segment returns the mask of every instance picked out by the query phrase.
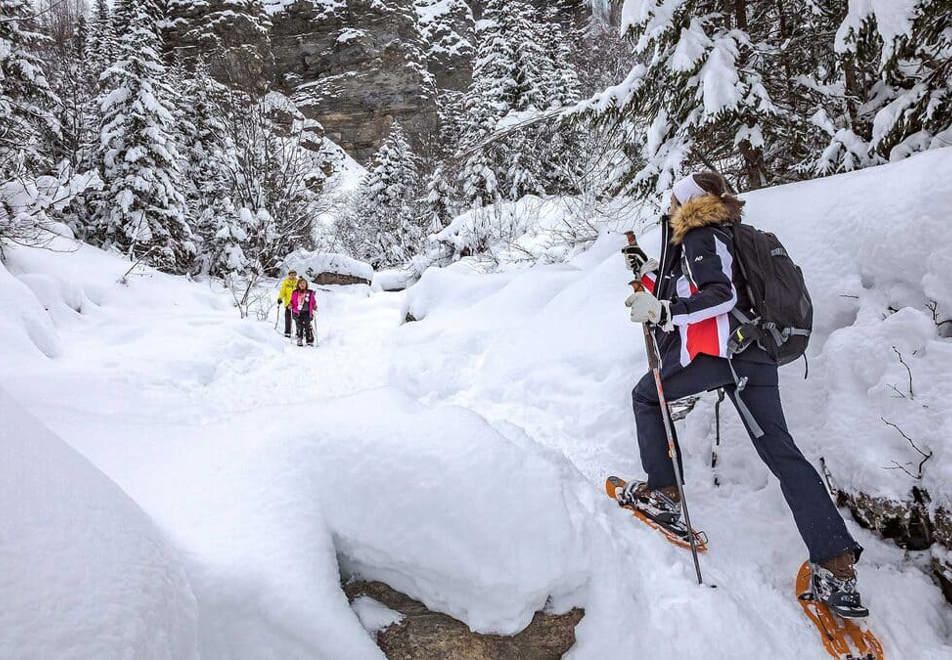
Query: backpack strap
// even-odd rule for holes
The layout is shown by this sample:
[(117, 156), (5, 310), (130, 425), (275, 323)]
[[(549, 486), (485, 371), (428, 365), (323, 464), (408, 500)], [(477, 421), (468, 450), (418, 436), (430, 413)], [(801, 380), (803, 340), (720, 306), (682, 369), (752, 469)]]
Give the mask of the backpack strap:
[(762, 331), (758, 323), (759, 319), (752, 319), (736, 307), (729, 313), (738, 321), (739, 325), (731, 334), (728, 343), (728, 354), (732, 356), (740, 353), (747, 349), (750, 345), (760, 340), (762, 336)]

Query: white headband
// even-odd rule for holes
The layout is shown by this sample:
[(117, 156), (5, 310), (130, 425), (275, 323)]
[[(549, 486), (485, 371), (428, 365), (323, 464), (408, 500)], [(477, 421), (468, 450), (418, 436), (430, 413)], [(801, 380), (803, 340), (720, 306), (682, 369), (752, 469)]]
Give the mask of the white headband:
[(692, 199), (706, 195), (710, 193), (702, 188), (695, 180), (692, 174), (674, 183), (672, 191), (679, 204), (683, 205)]

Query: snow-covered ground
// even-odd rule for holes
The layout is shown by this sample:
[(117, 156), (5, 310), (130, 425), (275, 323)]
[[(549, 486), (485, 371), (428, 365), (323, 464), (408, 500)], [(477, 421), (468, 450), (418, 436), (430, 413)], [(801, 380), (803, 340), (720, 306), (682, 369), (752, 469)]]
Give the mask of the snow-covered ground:
[[(485, 632), (514, 633), (526, 625), (536, 609), (586, 608), (572, 658), (822, 658), (826, 656), (793, 596), (793, 576), (806, 555), (777, 487), (754, 454), (733, 411), (726, 413), (719, 489), (709, 469), (714, 399), (704, 398), (684, 424), (682, 436), (693, 518), (713, 542), (701, 565), (716, 590), (695, 585), (689, 555), (637, 524), (603, 495), (606, 474), (639, 475), (629, 391), (645, 368), (639, 330), (629, 323), (622, 303), (627, 293), (619, 236), (606, 235), (572, 262), (494, 274), (475, 273), (464, 263), (429, 272), (407, 292), (383, 293), (360, 287), (319, 292), (319, 349), (289, 347), (268, 321), (241, 320), (226, 294), (207, 285), (148, 271), (117, 284), (129, 264), (87, 246), (65, 253), (12, 248), (0, 274), (0, 579), (0, 657), (382, 658), (365, 629), (382, 616), (371, 602), (351, 608), (339, 587), (340, 571), (380, 580)], [(882, 467), (911, 460), (908, 445), (881, 416), (933, 451), (923, 481), (937, 503), (949, 504), (952, 348), (925, 305), (932, 299), (950, 317), (952, 176), (952, 150), (944, 149), (881, 168), (750, 195), (748, 218), (777, 232), (806, 270), (818, 310), (809, 381), (795, 366), (783, 369), (784, 395), (793, 432), (811, 459), (824, 455), (841, 485), (880, 495), (904, 495), (913, 484), (907, 474)], [(889, 658), (952, 657), (952, 611), (924, 569), (925, 556), (910, 556), (850, 524), (867, 550), (860, 568), (863, 591)], [(914, 392), (901, 396), (908, 375), (892, 346), (911, 368)], [(654, 251), (659, 237), (650, 231), (642, 241)], [(402, 325), (407, 310), (422, 321)]]

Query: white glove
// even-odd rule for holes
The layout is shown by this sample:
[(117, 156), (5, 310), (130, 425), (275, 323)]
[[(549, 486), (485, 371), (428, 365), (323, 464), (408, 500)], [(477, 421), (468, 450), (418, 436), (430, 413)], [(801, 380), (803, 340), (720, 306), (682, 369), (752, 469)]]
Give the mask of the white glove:
[(647, 274), (658, 270), (660, 266), (658, 260), (651, 258), (643, 264), (637, 273), (639, 280)]
[(660, 300), (650, 293), (643, 291), (631, 295), (626, 299), (625, 304), (631, 311), (630, 316), (633, 323), (650, 323), (659, 327), (666, 332), (673, 330), (673, 324), (671, 323), (670, 302)]

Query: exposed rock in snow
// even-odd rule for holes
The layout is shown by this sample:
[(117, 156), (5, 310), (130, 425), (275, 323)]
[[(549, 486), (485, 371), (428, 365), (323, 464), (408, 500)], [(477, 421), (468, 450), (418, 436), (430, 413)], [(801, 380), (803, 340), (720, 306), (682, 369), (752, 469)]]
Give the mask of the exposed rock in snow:
[(466, 624), (447, 615), (432, 611), (423, 604), (379, 582), (354, 581), (344, 585), (344, 589), (361, 619), (375, 633), (377, 642), (388, 658), (403, 660), (559, 660), (575, 644), (575, 627), (583, 618), (585, 612), (577, 607), (564, 614), (537, 612), (531, 622), (523, 631), (513, 636), (489, 635), (472, 632)]

